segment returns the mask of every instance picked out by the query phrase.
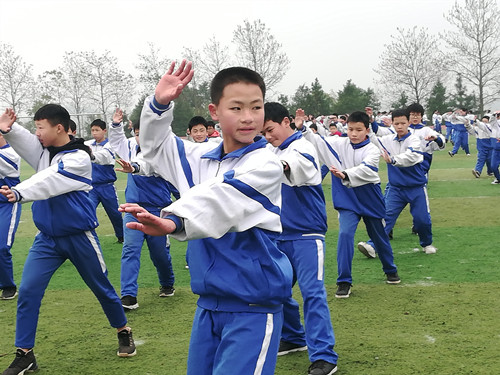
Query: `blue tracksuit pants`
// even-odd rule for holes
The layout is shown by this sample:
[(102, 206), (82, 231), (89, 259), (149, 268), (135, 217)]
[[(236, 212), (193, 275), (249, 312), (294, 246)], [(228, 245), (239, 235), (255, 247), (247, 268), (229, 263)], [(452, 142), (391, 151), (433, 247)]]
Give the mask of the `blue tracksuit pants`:
[(492, 147), (490, 138), (485, 139), (477, 138), (477, 161), (476, 165), (474, 169), (480, 173), (482, 172), (484, 165), (486, 165), (487, 170), (487, 174), (492, 173), (491, 161), (492, 157)]
[(123, 239), (123, 221), (122, 214), (118, 210), (119, 203), (117, 194), (116, 189), (113, 183), (106, 183), (104, 184), (94, 184), (93, 189), (89, 192), (89, 196), (93, 203), (96, 208), (101, 203), (113, 226), (116, 238)]
[(491, 140), (492, 144), (492, 148), (491, 167), (493, 172), (496, 179), (500, 181), (500, 173), (499, 169), (500, 163), (500, 142), (493, 138)]
[(354, 253), (354, 234), (357, 228), (359, 221), (363, 219), (369, 236), (371, 240), (371, 244), (377, 251), (384, 273), (397, 273), (397, 268), (394, 262), (393, 252), (388, 235), (384, 227), (383, 219), (365, 216), (361, 216), (354, 212), (349, 210), (339, 210), (339, 234), (337, 248), (337, 253), (338, 275), (337, 283), (344, 282), (352, 283), (352, 261)]
[(278, 248), (287, 255), (293, 268), (294, 276), (293, 282), (298, 282), (303, 299), (305, 330), (301, 323), (298, 302), (291, 297), (284, 303), (283, 314), (283, 327), (281, 337), (283, 341), (307, 346), (310, 361), (322, 360), (332, 363), (337, 363), (338, 355), (333, 349), (335, 342), (335, 338), (330, 316), (324, 284), (324, 251), (325, 247), (323, 239), (301, 239), (295, 240), (278, 241)]
[(283, 319), (283, 312), (271, 313), (256, 313), (212, 311), (198, 307), (195, 313), (192, 330), (188, 356), (187, 375), (214, 375), (241, 374), (274, 375)]
[[(132, 214), (126, 213), (124, 217), (124, 241), (121, 260), (121, 296), (137, 296), (138, 289), (138, 285), (137, 281), (139, 273), (141, 252), (144, 241), (146, 241), (148, 247), (151, 260), (156, 268), (159, 280), (161, 286), (173, 286), (175, 281), (171, 260), (169, 244), (167, 236), (153, 236), (147, 235), (140, 231), (127, 228), (125, 223), (137, 221)], [(160, 211), (156, 211), (150, 210), (150, 212), (158, 216)]]
[(107, 272), (99, 242), (94, 230), (63, 237), (53, 237), (42, 233), (38, 233), (30, 250), (24, 266), (23, 274), (20, 286), (17, 310), (16, 339), (15, 346), (22, 348), (32, 348), (35, 344), (35, 338), (41, 301), (50, 280), (55, 271), (68, 259), (72, 262), (82, 278), (98, 299), (112, 327), (119, 328), (126, 325), (127, 321), (120, 299), (107, 277)]
[(464, 150), (466, 154), (470, 154), (468, 140), (468, 135), (467, 131), (462, 131), (456, 130), (455, 133), (456, 134), (454, 142), (454, 146), (452, 152), (453, 154), (457, 154), (460, 148), (460, 147)]
[(9, 203), (5, 202), (0, 204), (0, 289), (16, 286), (13, 276), (13, 267), (11, 249), (20, 218), (21, 214), (21, 203)]

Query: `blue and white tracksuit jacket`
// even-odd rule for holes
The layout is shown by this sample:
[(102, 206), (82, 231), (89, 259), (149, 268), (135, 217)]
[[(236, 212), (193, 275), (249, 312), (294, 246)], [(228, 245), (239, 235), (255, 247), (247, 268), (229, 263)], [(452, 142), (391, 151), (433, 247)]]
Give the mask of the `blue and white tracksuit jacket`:
[(472, 125), (467, 127), (470, 134), (476, 137), (477, 147), (477, 160), (476, 165), (474, 169), (480, 173), (482, 172), (484, 165), (486, 165), (487, 170), (487, 174), (493, 173), (493, 169), (491, 165), (493, 150), (491, 139), (492, 130), (488, 123), (484, 123), (480, 121), (475, 121)]
[(337, 282), (346, 282), (352, 284), (352, 261), (354, 253), (354, 235), (359, 222), (362, 218), (369, 235), (377, 244), (379, 256), (385, 273), (397, 273), (397, 268), (394, 263), (393, 254), (388, 235), (384, 230), (385, 207), (380, 185), (380, 178), (378, 174), (378, 166), (380, 155), (379, 149), (368, 139), (358, 144), (352, 144), (349, 138), (344, 137), (334, 138), (324, 138), (305, 131), (306, 138), (316, 146), (321, 163), (330, 166), (334, 166), (348, 176), (343, 180), (332, 175), (332, 198), (334, 207), (339, 213), (339, 235), (337, 249), (338, 277)]
[(151, 97), (146, 99), (141, 117), (140, 143), (144, 159), (161, 177), (173, 184), (182, 197), (161, 211), (163, 217), (173, 215), (184, 222), (172, 236), (180, 241), (189, 240), (187, 254), (193, 292), (199, 295), (198, 308), (193, 325), (188, 361), (188, 374), (211, 374), (221, 370), (220, 366), (235, 373), (252, 373), (273, 374), (281, 331), (283, 303), (291, 296), (292, 270), (289, 260), (277, 247), (276, 242), (281, 231), (281, 187), (283, 168), (278, 158), (266, 148), (266, 139), (257, 136), (254, 143), (224, 155), (224, 143), (194, 143), (182, 140), (174, 135), (170, 125), (173, 118), (173, 103), (163, 107)]
[(332, 363), (337, 363), (338, 355), (334, 351), (335, 339), (328, 306), (324, 284), (324, 268), (325, 234), (327, 230), (327, 219), (324, 195), (322, 191), (320, 166), (314, 146), (303, 137), (301, 132), (295, 132), (278, 147), (268, 146), (280, 159), (288, 164), (289, 168), (283, 175), (282, 186), (282, 204), (281, 219), (283, 230), (278, 242), (278, 248), (288, 256), (294, 271), (294, 280), (298, 281), (303, 298), (304, 319), (306, 329), (301, 325), (299, 307), (296, 300), (291, 297), (284, 303), (284, 320), (281, 338), (284, 341), (307, 346), (310, 361), (322, 360)]
[(92, 188), (91, 184), (92, 168), (89, 154), (83, 148), (83, 143), (73, 140), (63, 147), (57, 148), (52, 147), (44, 148), (36, 136), (18, 124), (14, 124), (11, 131), (4, 136), (12, 146), (38, 173), (12, 188), (17, 193), (21, 203), (33, 201), (32, 210), (34, 223), (40, 232), (36, 236), (25, 263), (19, 294), (15, 346), (23, 348), (30, 348), (34, 347), (40, 304), (46, 288), (54, 272), (68, 259), (72, 262), (86, 283), (97, 297), (112, 326), (118, 328), (124, 326), (127, 321), (119, 298), (107, 277), (107, 271), (95, 229), (98, 225), (95, 210), (89, 197), (89, 192)]
[(446, 129), (446, 136), (445, 138), (446, 142), (450, 140), (454, 142), (453, 133), (453, 126), (451, 122), (451, 111), (450, 113), (446, 113), (442, 116), (445, 123)]
[[(21, 215), (21, 203), (10, 203), (5, 196), (0, 195), (0, 289), (16, 286), (13, 276), (13, 271), (12, 256), (10, 251), (13, 244), (15, 235)], [(0, 148), (0, 186), (6, 185), (10, 187), (17, 185), (20, 181), (20, 157), (8, 143)]]
[(454, 141), (454, 146), (452, 150), (452, 154), (457, 154), (460, 148), (464, 150), (466, 154), (470, 154), (468, 142), (468, 133), (467, 128), (470, 124), (470, 120), (464, 116), (460, 116), (454, 113), (451, 117), (451, 122), (454, 129), (455, 134)]
[(385, 150), (392, 159), (392, 163), (388, 165), (388, 175), (389, 187), (385, 193), (386, 215), (386, 234), (391, 231), (399, 215), (406, 205), (410, 203), (410, 212), (413, 217), (413, 222), (420, 239), (420, 243), (422, 247), (432, 244), (432, 229), (429, 203), (427, 193), (427, 174), (422, 163), (424, 159), (424, 153), (421, 149), (421, 139), (409, 132), (401, 138), (393, 135), (384, 136), (378, 139), (378, 143), (381, 150)]
[(121, 214), (118, 210), (119, 202), (116, 190), (114, 183), (117, 178), (114, 168), (115, 164), (115, 158), (114, 153), (107, 139), (102, 142), (98, 143), (94, 140), (89, 140), (84, 143), (90, 148), (94, 157), (92, 164), (92, 184), (93, 188), (90, 193), (90, 197), (94, 204), (95, 208), (101, 203), (112, 224), (116, 238), (123, 239), (123, 219)]
[[(127, 139), (124, 132), (123, 123), (117, 124), (112, 123), (109, 128), (109, 141), (112, 148), (122, 159), (139, 167), (138, 174), (127, 174), (127, 186), (125, 192), (126, 203), (137, 203), (159, 217), (162, 208), (171, 204), (171, 192), (167, 181), (152, 172), (142, 160), (140, 149), (135, 137)], [(138, 286), (137, 280), (139, 273), (142, 245), (146, 240), (151, 259), (156, 268), (161, 286), (173, 286), (175, 281), (174, 274), (172, 266), (168, 236), (150, 236), (139, 231), (127, 228), (125, 223), (137, 221), (132, 214), (126, 213), (124, 219), (124, 239), (121, 262), (121, 296), (137, 296)]]
[[(433, 152), (445, 148), (445, 137), (441, 134), (437, 132), (429, 127), (419, 124), (415, 125), (411, 124), (409, 128), (409, 131), (420, 139), (421, 143), (421, 148), (420, 148), (423, 153), (424, 159), (422, 163), (425, 173), (428, 173), (430, 169), (432, 161)], [(437, 138), (434, 140), (427, 140), (425, 139), (432, 136)]]

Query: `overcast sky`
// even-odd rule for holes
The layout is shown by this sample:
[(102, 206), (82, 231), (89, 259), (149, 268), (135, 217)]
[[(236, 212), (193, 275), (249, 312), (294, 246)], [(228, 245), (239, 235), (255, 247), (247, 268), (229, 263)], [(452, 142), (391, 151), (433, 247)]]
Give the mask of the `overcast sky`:
[(276, 90), (291, 96), (300, 84), (309, 84), (317, 77), (326, 92), (340, 90), (348, 79), (364, 89), (371, 87), (376, 89), (374, 71), (385, 44), (390, 42), (398, 27), (409, 28), (416, 25), (425, 27), (435, 34), (449, 27), (443, 16), (450, 10), (456, 0), (249, 0), (86, 0), (0, 0), (0, 42), (11, 44), (17, 53), (33, 66), (36, 74), (62, 66), (63, 52), (93, 50), (100, 52), (107, 49), (118, 58), (122, 69), (136, 75), (134, 68), (138, 53), (148, 53), (147, 41), (160, 47), (163, 55), (175, 59), (181, 59), (183, 47), (200, 49), (213, 34), (222, 44), (230, 44), (233, 32), (245, 20), (261, 19), (284, 48), (291, 62), (289, 71)]

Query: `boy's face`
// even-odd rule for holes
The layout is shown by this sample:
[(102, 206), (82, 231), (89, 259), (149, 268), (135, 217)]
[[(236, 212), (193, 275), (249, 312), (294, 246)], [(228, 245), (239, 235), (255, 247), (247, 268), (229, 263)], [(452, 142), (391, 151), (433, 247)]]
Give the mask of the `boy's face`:
[(331, 125), (330, 124), (329, 129), (332, 134), (336, 132), (337, 130), (337, 129), (336, 125)]
[(207, 128), (202, 124), (198, 124), (191, 127), (190, 134), (191, 136), (196, 143), (201, 143), (205, 141), (207, 137)]
[(410, 123), (406, 116), (398, 116), (400, 117), (395, 117), (393, 120), (393, 126), (399, 138), (403, 137), (404, 136), (408, 133), (408, 130)]
[(207, 133), (209, 136), (213, 134), (215, 130), (215, 129), (212, 125), (208, 125), (207, 128)]
[(347, 134), (352, 144), (358, 144), (366, 140), (370, 131), (370, 129), (365, 127), (364, 123), (360, 122), (348, 122), (347, 125)]
[(66, 143), (67, 143), (67, 139), (61, 144), (62, 139), (61, 134), (62, 133), (68, 137), (67, 133), (64, 129), (63, 125), (59, 124), (53, 127), (46, 118), (41, 120), (35, 120), (36, 129), (35, 134), (44, 147), (48, 147), (53, 146), (57, 147), (61, 146)]
[(101, 127), (97, 126), (92, 126), (91, 128), (91, 132), (92, 136), (97, 143), (99, 143), (105, 140), (106, 138), (107, 130), (105, 129), (101, 129)]
[(269, 143), (276, 147), (280, 146), (293, 132), (289, 126), (289, 118), (284, 118), (282, 122), (278, 123), (271, 120), (266, 121), (263, 128), (262, 133), (266, 139)]
[(135, 129), (134, 131), (134, 135), (137, 145), (140, 145), (139, 140), (139, 129)]
[(422, 119), (422, 114), (415, 112), (410, 112), (410, 121), (412, 125), (416, 125), (421, 123)]
[(262, 91), (258, 85), (240, 82), (225, 86), (221, 99), (217, 105), (212, 103), (208, 106), (211, 116), (214, 121), (219, 121), (223, 135), (224, 151), (227, 153), (231, 152), (253, 143), (255, 137), (262, 131), (264, 120), (264, 104)]

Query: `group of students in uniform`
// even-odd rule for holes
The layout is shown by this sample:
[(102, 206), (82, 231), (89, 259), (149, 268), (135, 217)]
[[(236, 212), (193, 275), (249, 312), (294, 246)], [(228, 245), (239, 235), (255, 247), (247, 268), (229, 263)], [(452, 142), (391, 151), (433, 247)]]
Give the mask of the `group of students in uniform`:
[[(311, 363), (307, 373), (311, 375), (331, 375), (337, 371), (338, 354), (334, 351), (335, 339), (324, 284), (325, 235), (327, 230), (325, 200), (321, 184), (325, 165), (331, 171), (333, 204), (339, 215), (337, 298), (348, 298), (351, 292), (354, 233), (359, 222), (363, 220), (370, 238), (357, 244), (358, 249), (370, 258), (379, 257), (388, 284), (401, 282), (388, 236), (403, 208), (408, 204), (425, 254), (435, 254), (426, 186), (433, 151), (444, 148), (445, 138), (422, 123), (423, 109), (419, 104), (391, 112), (391, 127), (376, 123), (370, 110), (353, 112), (346, 120), (346, 136), (322, 137), (314, 132), (301, 108), (296, 111), (293, 126), (285, 107), (278, 103), (265, 103), (265, 85), (261, 75), (249, 69), (238, 67), (221, 70), (211, 82), (209, 114), (220, 126), (223, 141), (207, 142), (207, 138), (192, 142), (176, 136), (171, 127), (176, 99), (195, 74), (191, 62), (183, 61), (177, 68), (174, 62), (157, 84), (154, 95), (146, 98), (139, 125), (134, 125), (134, 137), (127, 139), (124, 132), (122, 110), (116, 110), (109, 128), (109, 143), (98, 136), (88, 143), (68, 135), (69, 113), (60, 105), (48, 104), (35, 113), (36, 136), (17, 124), (15, 113), (8, 108), (0, 118), (0, 130), (7, 143), (38, 172), (22, 183), (14, 174), (4, 179), (0, 193), (12, 208), (12, 215), (17, 215), (19, 203), (33, 202), (33, 218), (39, 230), (27, 258), (19, 291), (16, 332), (17, 357), (2, 375), (18, 375), (38, 368), (33, 351), (40, 303), (51, 276), (66, 259), (70, 259), (99, 300), (112, 326), (117, 328), (119, 343), (118, 355), (124, 357), (136, 355), (136, 348), (123, 309), (137, 309), (137, 278), (141, 245), (146, 240), (159, 277), (161, 296), (174, 295), (174, 278), (168, 246), (168, 236), (188, 242), (186, 258), (190, 269), (192, 291), (199, 296), (191, 333), (187, 365), (187, 374), (223, 374), (229, 371), (240, 374), (274, 374), (277, 356), (307, 350)], [(125, 195), (127, 203), (120, 205), (118, 211), (125, 214), (122, 233), (114, 226), (118, 240), (123, 242), (121, 277), (121, 301), (109, 282), (97, 235), (96, 198), (90, 195), (110, 187), (108, 181), (96, 189), (94, 165), (111, 165), (105, 159), (119, 154), (120, 171), (129, 173)], [(388, 165), (389, 184), (382, 195), (378, 168), (380, 156)], [(304, 327), (300, 319), (299, 305), (292, 295), (292, 286), (298, 282), (303, 297)], [(196, 140), (194, 132), (196, 119), (190, 126), (190, 135)], [(2, 281), (4, 289), (14, 280)], [(171, 194), (175, 192), (177, 199), (172, 203)], [(105, 175), (111, 168), (100, 171)]]

